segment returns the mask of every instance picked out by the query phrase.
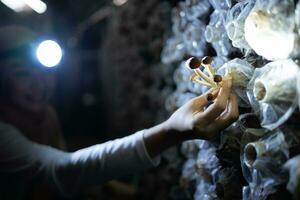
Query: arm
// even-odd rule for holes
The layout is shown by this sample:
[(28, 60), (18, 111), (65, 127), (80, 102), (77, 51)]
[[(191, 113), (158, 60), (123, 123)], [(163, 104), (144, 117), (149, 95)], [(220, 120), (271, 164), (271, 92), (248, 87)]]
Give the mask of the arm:
[(154, 160), (150, 159), (145, 147), (143, 136), (143, 131), (138, 132), (130, 136), (93, 146), (70, 153), (58, 150), (48, 146), (38, 144), (31, 141), (26, 138), (16, 129), (8, 124), (0, 123), (0, 172), (20, 177), (25, 180), (30, 179), (36, 176), (43, 176), (52, 184), (67, 196), (71, 195), (86, 187), (99, 184), (111, 179), (141, 171), (154, 166), (157, 164)]
[(217, 97), (213, 104), (206, 109), (203, 108), (209, 104), (205, 96), (197, 97), (186, 104), (177, 111), (165, 122), (155, 127), (142, 131), (136, 133), (127, 137), (92, 146), (72, 153), (63, 152), (53, 148), (35, 143), (30, 141), (26, 138), (17, 130), (11, 126), (0, 123), (0, 172), (6, 173), (19, 174), (23, 177), (30, 178), (36, 175), (43, 175), (61, 191), (65, 194), (71, 194), (87, 186), (95, 185), (114, 178), (129, 174), (135, 173), (154, 166), (158, 164), (156, 161), (151, 159), (169, 147), (187, 139), (199, 138), (208, 139), (214, 136), (235, 120), (238, 114), (237, 109), (236, 98), (230, 95), (230, 85), (226, 82), (223, 87), (218, 91), (212, 93)]
[[(231, 80), (225, 81), (224, 82), (223, 86), (218, 90), (211, 91), (208, 93), (193, 99), (180, 108), (166, 121), (159, 125), (145, 131), (144, 136), (145, 144), (148, 152), (151, 157), (155, 157), (156, 156), (166, 149), (185, 140), (192, 139), (211, 139), (235, 121), (237, 120), (239, 115), (237, 101), (236, 97), (231, 92)], [(211, 105), (206, 109), (207, 105), (211, 103), (207, 97), (208, 94), (212, 95), (215, 99)]]

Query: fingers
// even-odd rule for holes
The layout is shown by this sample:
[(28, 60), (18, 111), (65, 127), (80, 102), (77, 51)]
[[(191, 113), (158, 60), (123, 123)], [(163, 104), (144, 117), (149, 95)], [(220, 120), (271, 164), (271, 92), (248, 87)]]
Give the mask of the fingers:
[(232, 94), (231, 94), (229, 98), (228, 105), (226, 109), (226, 112), (225, 112), (218, 118), (224, 120), (228, 120), (230, 119), (235, 120), (239, 117), (238, 102), (236, 95)]
[(191, 100), (188, 104), (189, 108), (190, 109), (194, 112), (198, 112), (203, 111), (203, 109), (207, 103), (207, 99), (206, 96), (202, 95), (197, 97), (196, 97)]
[(217, 97), (212, 105), (211, 105), (202, 113), (205, 117), (206, 121), (209, 122), (216, 119), (218, 117), (224, 112), (227, 106), (228, 99), (230, 95), (231, 91), (231, 84), (232, 86), (231, 80), (226, 80), (223, 85), (220, 89), (220, 90)]
[(235, 95), (231, 94), (229, 100), (227, 108), (225, 112), (211, 124), (212, 128), (213, 128), (217, 131), (221, 131), (229, 126), (238, 119), (239, 116), (238, 105), (237, 97)]
[(206, 93), (205, 93), (207, 101), (210, 102), (217, 98), (219, 92), (219, 88), (217, 88), (215, 89), (210, 90)]
[(215, 99), (217, 97), (219, 90), (219, 88), (215, 88), (213, 89), (212, 89), (200, 96), (196, 97), (195, 98), (191, 100), (191, 107), (195, 114), (196, 113), (201, 111), (202, 112), (205, 107), (211, 102), (210, 98)]

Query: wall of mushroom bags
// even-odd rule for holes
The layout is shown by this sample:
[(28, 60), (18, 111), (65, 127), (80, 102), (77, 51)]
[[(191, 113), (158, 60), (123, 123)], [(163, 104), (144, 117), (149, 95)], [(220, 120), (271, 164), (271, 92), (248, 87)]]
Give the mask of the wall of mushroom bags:
[(106, 99), (105, 101), (109, 106), (109, 121), (118, 123), (111, 124), (109, 132), (119, 135), (126, 134), (148, 127), (165, 119), (167, 114), (164, 108), (164, 102), (166, 98), (172, 91), (172, 87), (165, 87), (165, 85), (172, 85), (172, 69), (162, 66), (160, 59), (160, 53), (163, 46), (163, 38), (170, 21), (169, 17), (170, 5), (166, 2), (161, 2), (158, 0), (150, 0), (146, 2), (138, 0), (132, 0), (127, 2), (124, 6), (114, 10), (113, 16), (109, 22), (107, 33), (102, 45), (101, 60), (104, 67), (100, 73)]
[[(299, 69), (300, 47), (300, 2), (292, 0), (188, 0), (180, 1), (172, 11), (172, 26), (161, 55), (162, 62), (168, 67), (174, 69), (173, 79), (177, 87), (168, 97), (165, 103), (165, 108), (171, 113), (190, 99), (201, 94), (217, 84), (211, 76), (231, 77), (233, 81), (233, 91), (239, 97), (240, 117), (238, 121), (221, 133), (219, 137), (212, 141), (196, 140), (188, 141), (182, 144), (181, 151), (185, 158), (185, 162), (182, 168), (181, 180), (186, 186), (186, 190), (192, 193), (193, 199), (199, 200), (222, 199), (241, 199), (245, 200), (284, 199), (300, 199), (300, 117), (299, 110), (300, 74)], [(186, 67), (186, 59), (191, 58), (202, 63), (192, 70)], [(207, 55), (206, 59), (208, 64), (200, 60)], [(196, 70), (197, 76), (193, 75)]]

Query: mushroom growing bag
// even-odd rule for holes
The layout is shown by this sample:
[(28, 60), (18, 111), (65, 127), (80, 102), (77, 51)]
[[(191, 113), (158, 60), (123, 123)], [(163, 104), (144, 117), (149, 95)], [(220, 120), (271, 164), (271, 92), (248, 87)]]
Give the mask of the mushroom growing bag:
[(255, 69), (253, 76), (251, 80), (248, 85), (247, 93), (252, 107), (254, 111), (259, 117), (261, 122), (261, 126), (268, 129), (272, 130), (283, 124), (292, 114), (295, 109), (297, 105), (297, 77), (299, 72), (298, 65), (291, 60), (281, 60), (269, 63), (262, 68)]
[(253, 7), (254, 5), (254, 1), (252, 0), (246, 0), (248, 1), (243, 1), (238, 3), (230, 9), (228, 13), (227, 14), (225, 25), (226, 31), (229, 38), (232, 42), (233, 46), (240, 49), (240, 50), (246, 54), (250, 53), (251, 49), (251, 48), (246, 41), (244, 35), (244, 29), (245, 21), (249, 13)]
[(245, 22), (245, 36), (246, 40), (251, 47), (257, 54), (262, 56), (269, 60), (273, 60), (284, 59), (290, 58), (295, 48), (296, 35), (294, 32), (295, 27), (294, 0), (257, 0), (254, 7), (248, 16)]
[(233, 90), (237, 95), (239, 98), (239, 105), (243, 107), (248, 107), (249, 102), (248, 99), (246, 92), (247, 85), (251, 78), (254, 71), (254, 70), (253, 66), (248, 63), (247, 61), (236, 58), (226, 63), (220, 68), (218, 69), (217, 73), (224, 76), (229, 75), (232, 77)]

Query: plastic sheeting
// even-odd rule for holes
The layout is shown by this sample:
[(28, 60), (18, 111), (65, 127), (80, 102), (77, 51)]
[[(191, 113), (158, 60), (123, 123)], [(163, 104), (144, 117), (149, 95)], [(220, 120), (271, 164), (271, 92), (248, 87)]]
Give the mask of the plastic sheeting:
[[(180, 150), (186, 159), (182, 169), (182, 179), (189, 183), (189, 192), (194, 192), (193, 199), (206, 200), (226, 199), (261, 200), (279, 198), (278, 193), (283, 194), (281, 189), (287, 187), (297, 198), (297, 192), (300, 188), (298, 172), (288, 180), (288, 169), (291, 173), (300, 167), (299, 156), (292, 159), (287, 163), (285, 169), (283, 166), (290, 156), (294, 156), (300, 153), (299, 134), (299, 112), (296, 108), (300, 103), (300, 77), (299, 68), (300, 50), (300, 3), (295, 7), (293, 0), (227, 0), (223, 1), (211, 0), (186, 0), (179, 3), (172, 16), (172, 33), (170, 38), (176, 40), (182, 49), (179, 53), (177, 44), (169, 48), (169, 59), (166, 63), (174, 63), (175, 71), (173, 79), (176, 87), (166, 103), (166, 108), (173, 111), (192, 97), (202, 94), (210, 88), (197, 83), (190, 81), (192, 71), (185, 69), (183, 59), (193, 55), (199, 59), (204, 56), (213, 56), (212, 66), (216, 71), (218, 75), (231, 76), (233, 81), (233, 91), (238, 97), (241, 116), (238, 121), (230, 126), (212, 141), (194, 140), (183, 143)], [(207, 69), (200, 68), (205, 74)], [(164, 50), (168, 49), (168, 40)], [(162, 61), (165, 55), (163, 50)], [(287, 130), (293, 128), (292, 132)]]
[(209, 1), (216, 11), (217, 10), (226, 10), (230, 9), (233, 3), (232, 4), (232, 0), (222, 0), (224, 1), (216, 0), (209, 0)]
[(222, 10), (216, 10), (211, 14), (209, 23), (206, 27), (205, 34), (206, 41), (212, 44), (217, 54), (217, 56), (227, 56), (234, 51), (234, 50), (227, 35), (223, 33), (227, 32), (226, 31), (225, 29), (226, 11)]
[(289, 177), (290, 177), (287, 185), (287, 189), (297, 197), (297, 200), (300, 196), (300, 191), (299, 193), (300, 183), (300, 172), (299, 168), (300, 164), (300, 155), (294, 157), (287, 162), (284, 167), (289, 171)]
[(181, 38), (175, 36), (167, 40), (165, 47), (162, 52), (162, 62), (166, 64), (169, 63), (173, 63), (171, 62), (177, 61), (183, 58), (185, 54), (185, 50), (186, 51)]
[[(263, 199), (268, 195), (273, 193), (276, 191), (276, 187), (286, 182), (286, 175), (284, 171), (283, 164), (288, 160), (289, 156), (289, 150), (290, 142), (289, 135), (285, 135), (284, 133), (279, 130), (275, 130), (277, 131), (270, 132), (265, 136), (257, 141), (249, 142), (249, 137), (244, 137), (242, 141), (246, 144), (242, 152), (241, 157), (242, 167), (245, 178), (249, 184), (249, 188), (245, 190), (244, 195), (248, 197), (245, 199)], [(259, 188), (263, 188), (263, 192), (259, 192)]]
[(295, 46), (296, 36), (294, 33), (295, 27), (294, 0), (257, 0), (254, 7), (248, 16), (245, 23), (245, 38), (248, 43), (254, 50), (257, 54), (263, 56), (269, 60), (286, 59), (291, 57), (294, 50), (299, 51)]
[(298, 66), (291, 60), (280, 60), (269, 63), (262, 68), (255, 69), (252, 79), (249, 83), (247, 92), (250, 103), (254, 111), (258, 114), (261, 121), (261, 125), (265, 128), (272, 130), (276, 128), (282, 124), (291, 116), (297, 105), (298, 100), (296, 87), (297, 79), (299, 75), (299, 71)]
[(196, 181), (196, 190), (194, 194), (194, 199), (215, 199), (217, 196), (216, 192), (215, 181), (217, 177), (217, 173), (219, 169), (219, 164), (218, 159), (216, 156), (216, 148), (211, 144), (207, 141), (201, 140), (194, 140), (188, 141), (183, 143), (181, 149), (182, 153), (188, 158), (183, 166), (182, 173), (182, 178), (187, 181)]
[(246, 55), (248, 55), (251, 51), (252, 50), (245, 39), (244, 34), (244, 27), (245, 21), (248, 16), (249, 13), (253, 7), (255, 2), (254, 0), (247, 0), (238, 3), (230, 9), (228, 13), (227, 14), (225, 25), (226, 31), (229, 38), (232, 42), (233, 46), (240, 49)]
[(198, 33), (203, 33), (205, 30), (205, 24), (199, 20), (194, 20), (194, 21), (188, 24), (183, 34), (183, 40), (188, 54), (191, 55), (200, 57), (204, 56), (206, 51), (205, 47), (206, 43), (205, 38), (200, 34)]
[(251, 78), (254, 71), (254, 68), (247, 61), (236, 58), (236, 59), (230, 61), (226, 63), (220, 68), (218, 69), (217, 73), (223, 75), (228, 75), (232, 77), (233, 90), (237, 95), (239, 98), (239, 105), (243, 107), (249, 107), (249, 103), (248, 98), (246, 92), (247, 85)]

